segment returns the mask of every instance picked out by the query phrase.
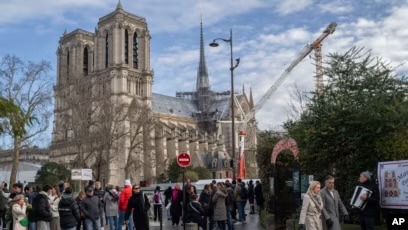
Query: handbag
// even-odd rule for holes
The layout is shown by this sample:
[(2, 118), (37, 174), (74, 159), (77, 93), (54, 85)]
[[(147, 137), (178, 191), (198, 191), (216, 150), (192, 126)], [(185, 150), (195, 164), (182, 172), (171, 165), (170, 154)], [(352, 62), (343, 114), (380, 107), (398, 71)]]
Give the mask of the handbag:
[(27, 217), (25, 217), (18, 222), (24, 227), (28, 226), (29, 225), (29, 221)]

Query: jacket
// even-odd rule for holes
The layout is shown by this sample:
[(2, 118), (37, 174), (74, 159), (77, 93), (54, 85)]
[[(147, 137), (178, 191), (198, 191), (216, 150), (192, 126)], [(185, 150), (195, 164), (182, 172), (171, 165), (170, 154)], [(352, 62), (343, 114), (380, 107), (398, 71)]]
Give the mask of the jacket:
[(234, 190), (234, 200), (237, 202), (241, 202), (243, 201), (241, 197), (241, 195), (242, 185), (237, 185)]
[(340, 216), (347, 215), (348, 215), (348, 213), (343, 203), (340, 198), (340, 196), (337, 190), (332, 190), (333, 196), (331, 194), (329, 190), (325, 187), (320, 192), (323, 201), (324, 207), (324, 211), (326, 212), (323, 212), (325, 219), (326, 220), (330, 219), (333, 223), (331, 227), (327, 229), (334, 230), (341, 230), (340, 220)]
[(98, 197), (100, 202), (101, 202), (102, 206), (104, 204), (103, 201), (105, 195), (105, 191), (102, 189), (103, 188), (97, 189), (95, 187), (93, 195)]
[(57, 217), (59, 216), (58, 207), (59, 203), (61, 198), (53, 196), (54, 197), (50, 197), (50, 204), (52, 217)]
[(52, 218), (51, 207), (49, 203), (49, 198), (47, 193), (43, 191), (42, 191), (34, 198), (32, 206), (32, 210), (33, 218), (36, 221), (42, 221), (51, 222)]
[(200, 202), (201, 206), (204, 210), (206, 216), (209, 216), (210, 208), (210, 193), (204, 190), (203, 190), (200, 195), (199, 200), (199, 204)]
[(320, 203), (314, 198), (310, 197), (308, 194), (304, 194), (303, 202), (299, 220), (299, 224), (304, 224), (307, 230), (322, 230), (323, 228), (321, 216), (324, 205), (320, 197)]
[(248, 187), (248, 198), (252, 203), (254, 200), (255, 195), (254, 190), (254, 186), (253, 184), (249, 184)]
[(86, 195), (86, 196), (80, 203), (80, 211), (83, 212), (84, 216), (84, 218), (88, 218), (94, 220), (98, 219), (100, 216), (100, 205), (99, 198), (96, 196), (90, 196)]
[(263, 205), (264, 201), (263, 195), (262, 186), (263, 185), (259, 184), (257, 186), (256, 184), (255, 191), (254, 189), (256, 204), (259, 205)]
[(125, 220), (128, 220), (133, 209), (133, 220), (135, 224), (136, 229), (139, 230), (148, 230), (149, 228), (148, 210), (150, 209), (150, 204), (149, 200), (145, 194), (144, 195), (143, 192), (135, 193), (134, 193), (130, 199), (129, 199), (125, 215)]
[(63, 194), (58, 206), (58, 210), (60, 218), (60, 225), (62, 229), (68, 229), (77, 226), (77, 225), (81, 218), (79, 208), (77, 202), (73, 199), (72, 195), (64, 194)]
[(187, 222), (191, 222), (198, 223), (201, 221), (201, 216), (204, 216), (204, 210), (199, 202), (195, 201), (191, 201), (187, 207), (187, 213), (186, 217)]
[(127, 207), (128, 201), (132, 195), (132, 189), (130, 185), (125, 185), (123, 190), (121, 191), (119, 199), (119, 211), (121, 211), (125, 212)]
[(110, 217), (111, 216), (117, 216), (118, 214), (118, 195), (116, 191), (116, 190), (113, 189), (108, 192), (105, 193), (104, 198), (105, 208), (105, 212), (106, 216)]
[(372, 192), (371, 196), (367, 198), (367, 203), (365, 208), (363, 209), (365, 210), (360, 210), (358, 211), (360, 215), (369, 216), (375, 216), (376, 212), (379, 207), (379, 196), (378, 187), (375, 183), (370, 180), (367, 180), (365, 183), (361, 183), (360, 186), (361, 186), (368, 189), (372, 191)]
[(27, 230), (27, 226), (22, 226), (19, 221), (25, 218), (26, 216), (26, 209), (27, 207), (25, 203), (23, 206), (18, 205), (20, 204), (15, 204), (12, 206), (13, 224), (13, 229), (16, 230)]
[(227, 220), (226, 210), (225, 199), (227, 197), (227, 193), (226, 191), (218, 190), (214, 195), (212, 198), (212, 202), (215, 204), (214, 207), (214, 220), (217, 221), (223, 221)]

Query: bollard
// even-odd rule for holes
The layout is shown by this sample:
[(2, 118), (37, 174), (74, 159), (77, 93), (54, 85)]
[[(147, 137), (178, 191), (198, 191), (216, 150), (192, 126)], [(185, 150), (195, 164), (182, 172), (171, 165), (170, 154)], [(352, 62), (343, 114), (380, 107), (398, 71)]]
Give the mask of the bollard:
[(159, 212), (159, 216), (160, 226), (160, 230), (164, 229), (163, 228), (163, 220), (162, 216), (163, 218), (162, 211), (162, 205), (160, 205)]
[(197, 230), (199, 227), (197, 223), (185, 223), (184, 225), (186, 230)]

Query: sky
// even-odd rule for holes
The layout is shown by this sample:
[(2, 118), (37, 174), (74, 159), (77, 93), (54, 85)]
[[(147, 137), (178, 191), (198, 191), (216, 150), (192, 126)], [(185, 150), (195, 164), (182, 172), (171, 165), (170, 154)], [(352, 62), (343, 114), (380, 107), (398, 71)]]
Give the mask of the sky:
[[(400, 0), (222, 0), (121, 0), (125, 10), (134, 14), (146, 18), (151, 35), (151, 66), (155, 72), (154, 79), (153, 92), (174, 96), (177, 91), (194, 91), (199, 58), (200, 17), (203, 21), (205, 44), (209, 44), (214, 38), (229, 38), (229, 29), (233, 30), (234, 57), (241, 60), (240, 65), (235, 70), (235, 88), (240, 93), (244, 84), (248, 93), (251, 86), (256, 103), (302, 49), (320, 35), (325, 27), (332, 21), (338, 24), (336, 32), (325, 39), (322, 49), (324, 59), (329, 53), (342, 53), (354, 46), (363, 47), (397, 66), (406, 62), (408, 58), (408, 1)], [(35, 61), (46, 60), (51, 62), (54, 70), (51, 74), (56, 77), (56, 52), (59, 40), (65, 29), (69, 32), (79, 28), (93, 32), (99, 18), (115, 10), (118, 0), (95, 0), (91, 1), (75, 0), (35, 0), (0, 0), (0, 56), (7, 54), (14, 54), (27, 61)], [(259, 129), (278, 129), (289, 118), (288, 107), (291, 92), (297, 88), (306, 91), (313, 91), (315, 70), (313, 58), (307, 56), (291, 73), (284, 83), (256, 115)], [(229, 46), (225, 43), (216, 48), (206, 46), (205, 51), (211, 86), (214, 91), (230, 90), (229, 54)], [(408, 67), (405, 63), (396, 70), (404, 73), (408, 72)], [(47, 135), (51, 136), (51, 129)]]

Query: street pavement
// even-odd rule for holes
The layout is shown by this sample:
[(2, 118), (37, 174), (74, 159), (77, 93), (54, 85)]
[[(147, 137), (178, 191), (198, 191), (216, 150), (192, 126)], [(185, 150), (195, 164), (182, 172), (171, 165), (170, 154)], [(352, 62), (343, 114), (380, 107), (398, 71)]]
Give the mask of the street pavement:
[[(260, 224), (259, 221), (259, 215), (257, 214), (252, 215), (248, 214), (247, 216), (247, 220), (246, 224), (239, 225), (235, 225), (234, 228), (236, 230), (261, 230), (263, 229)], [(180, 226), (172, 226), (172, 222), (168, 220), (165, 213), (163, 213), (163, 217), (165, 217), (163, 221), (163, 228), (161, 229), (169, 230), (167, 229), (176, 230), (183, 230), (183, 226), (179, 225)], [(160, 230), (160, 224), (157, 220), (156, 222), (150, 221), (150, 229), (153, 230)], [(246, 209), (247, 213), (250, 211)]]

